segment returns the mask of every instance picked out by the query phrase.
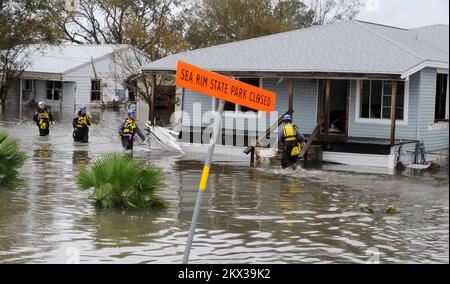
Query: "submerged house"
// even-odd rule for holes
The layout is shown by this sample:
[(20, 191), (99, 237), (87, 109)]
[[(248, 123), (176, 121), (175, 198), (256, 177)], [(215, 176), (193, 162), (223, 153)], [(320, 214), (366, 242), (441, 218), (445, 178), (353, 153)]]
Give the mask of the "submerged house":
[[(283, 33), (176, 54), (146, 65), (141, 69), (150, 75), (175, 73), (179, 60), (273, 91), (277, 94), (276, 109), (280, 117), (288, 111), (293, 112), (294, 123), (298, 125), (307, 136), (313, 132), (322, 117), (324, 122), (314, 143), (323, 145), (323, 157), (325, 161), (361, 166), (380, 167), (393, 169), (398, 161), (413, 163), (417, 142), (423, 142), (428, 161), (448, 155), (449, 139), (449, 89), (448, 85), (449, 55), (449, 28), (445, 25), (436, 25), (413, 29), (405, 29), (358, 21), (350, 21), (342, 23), (320, 26)], [(179, 89), (179, 109), (192, 116), (213, 110), (216, 106), (215, 99), (189, 90)], [(224, 119), (235, 119), (233, 123), (225, 123), (223, 127), (232, 127), (235, 133), (248, 133), (254, 122), (241, 119), (245, 113), (253, 111), (235, 104), (226, 103)], [(208, 126), (211, 122), (199, 119), (186, 122), (182, 121), (184, 137)], [(264, 119), (257, 112), (253, 120)], [(264, 120), (265, 130), (271, 125)], [(247, 146), (253, 146), (246, 139)]]
[(51, 107), (72, 107), (80, 105), (97, 105), (120, 100), (135, 101), (135, 94), (122, 85), (123, 80), (129, 76), (131, 68), (139, 71), (140, 66), (138, 58), (145, 60), (145, 55), (130, 45), (46, 45), (30, 53), (29, 65), (20, 77), (13, 83), (8, 92), (7, 105), (25, 105), (43, 101)]

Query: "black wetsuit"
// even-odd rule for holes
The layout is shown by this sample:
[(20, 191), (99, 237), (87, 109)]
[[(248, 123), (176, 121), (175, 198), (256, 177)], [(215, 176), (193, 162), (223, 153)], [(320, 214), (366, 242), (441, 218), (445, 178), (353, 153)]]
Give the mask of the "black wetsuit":
[(40, 136), (48, 136), (49, 134), (50, 122), (54, 122), (54, 118), (53, 113), (47, 110), (47, 108), (43, 108), (45, 109), (38, 109), (36, 113), (34, 114), (33, 119), (36, 123), (39, 129)]
[(78, 116), (73, 119), (73, 129), (74, 127), (73, 135), (74, 141), (77, 142), (88, 143), (89, 141), (89, 126), (91, 126), (91, 120), (89, 116), (89, 115), (78, 112)]

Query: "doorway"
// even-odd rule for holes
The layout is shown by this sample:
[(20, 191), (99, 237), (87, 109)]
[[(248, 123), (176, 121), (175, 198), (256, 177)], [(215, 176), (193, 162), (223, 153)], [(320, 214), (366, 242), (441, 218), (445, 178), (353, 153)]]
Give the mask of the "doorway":
[(331, 135), (348, 137), (348, 123), (349, 107), (348, 102), (350, 81), (346, 80), (328, 80), (319, 80), (318, 119), (323, 118), (325, 119), (325, 127), (322, 128), (321, 135)]

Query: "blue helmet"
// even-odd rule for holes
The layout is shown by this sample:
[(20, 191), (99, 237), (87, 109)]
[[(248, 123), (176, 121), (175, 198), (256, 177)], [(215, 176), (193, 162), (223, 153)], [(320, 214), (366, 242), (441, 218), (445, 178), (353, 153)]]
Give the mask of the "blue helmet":
[(136, 111), (133, 109), (129, 109), (127, 113), (129, 116), (135, 117), (136, 115)]
[(283, 121), (288, 122), (292, 122), (292, 116), (289, 114), (287, 114), (283, 116)]
[(86, 113), (87, 109), (87, 107), (88, 106), (84, 105), (80, 107), (80, 110), (82, 113)]

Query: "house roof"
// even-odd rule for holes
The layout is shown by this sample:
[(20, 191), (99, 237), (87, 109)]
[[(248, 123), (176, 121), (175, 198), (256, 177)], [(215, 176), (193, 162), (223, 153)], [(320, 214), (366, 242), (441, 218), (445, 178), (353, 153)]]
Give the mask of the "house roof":
[(400, 75), (425, 62), (440, 64), (448, 67), (449, 57), (449, 27), (444, 25), (438, 25), (414, 29), (404, 29), (357, 21), (349, 21), (342, 23), (318, 26), (231, 43), (190, 51), (169, 56), (146, 65), (141, 70), (146, 71), (175, 71), (177, 61), (183, 61), (210, 70), (220, 72), (307, 72), (385, 74), (396, 74)]
[(91, 62), (91, 56), (95, 61), (110, 54), (120, 49), (130, 47), (127, 45), (76, 45), (68, 44), (66, 45), (46, 45), (38, 50), (33, 52), (31, 56), (31, 65), (26, 70), (27, 72), (48, 73), (53, 73), (62, 74)]

